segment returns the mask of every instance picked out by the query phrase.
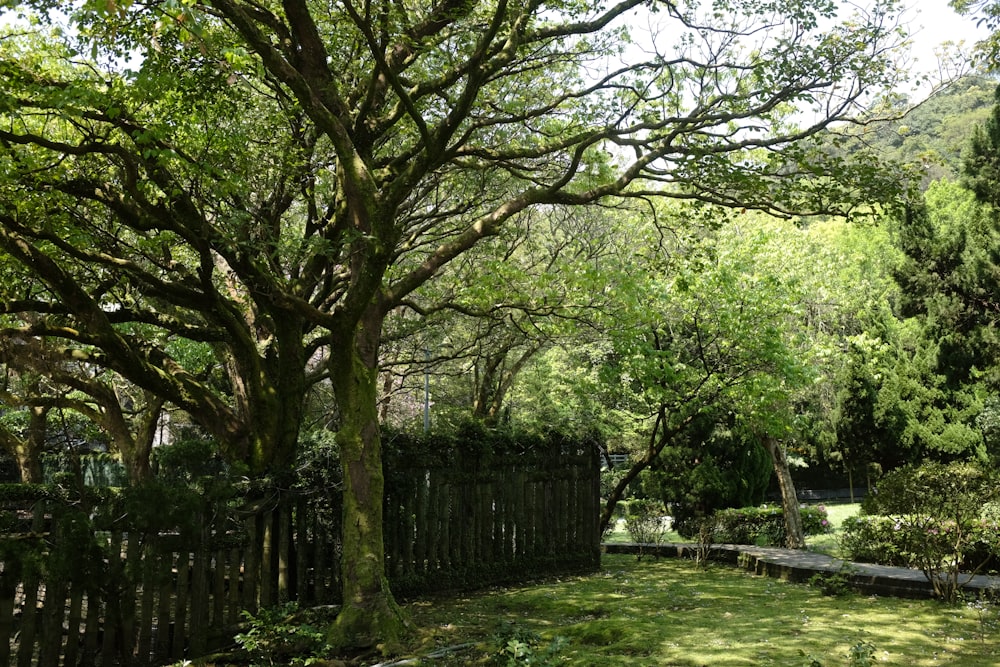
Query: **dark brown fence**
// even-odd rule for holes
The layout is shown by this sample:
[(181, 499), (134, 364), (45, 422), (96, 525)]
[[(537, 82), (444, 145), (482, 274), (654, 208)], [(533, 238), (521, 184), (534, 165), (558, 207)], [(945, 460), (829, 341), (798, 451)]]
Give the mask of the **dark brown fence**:
[[(0, 488), (0, 666), (160, 665), (200, 655), (230, 644), (244, 613), (290, 600), (309, 605), (339, 601), (339, 500), (335, 494), (273, 489), (244, 490), (229, 497), (185, 506), (183, 521), (170, 528), (134, 521), (129, 502), (120, 495), (75, 495), (62, 490), (14, 485)], [(581, 450), (471, 465), (466, 458), (458, 468), (398, 466), (387, 474), (386, 521), (387, 569), (396, 592), (405, 595), (447, 588), (465, 588), (523, 579), (525, 575), (593, 569), (599, 564), (597, 460), (592, 452)]]

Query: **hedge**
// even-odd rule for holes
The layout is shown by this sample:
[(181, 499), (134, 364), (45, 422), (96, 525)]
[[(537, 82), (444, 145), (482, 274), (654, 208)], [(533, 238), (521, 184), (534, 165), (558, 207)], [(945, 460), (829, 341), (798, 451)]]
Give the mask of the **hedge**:
[[(871, 516), (862, 515), (846, 518), (842, 526), (841, 547), (846, 558), (854, 561), (905, 567), (917, 566), (918, 555), (931, 551), (946, 554), (952, 551), (956, 544), (961, 544), (959, 569), (977, 569), (984, 563), (992, 560), (995, 568), (1000, 551), (998, 543), (998, 526), (996, 521), (983, 519), (968, 520), (959, 526), (953, 521), (922, 515)], [(955, 538), (957, 530), (962, 530), (961, 540)]]
[[(750, 544), (761, 546), (781, 546), (785, 544), (786, 534), (783, 511), (780, 506), (765, 505), (758, 507), (754, 507), (718, 510), (712, 516), (712, 538), (716, 543)], [(808, 536), (827, 533), (831, 531), (825, 506), (802, 506), (800, 510), (804, 534)]]

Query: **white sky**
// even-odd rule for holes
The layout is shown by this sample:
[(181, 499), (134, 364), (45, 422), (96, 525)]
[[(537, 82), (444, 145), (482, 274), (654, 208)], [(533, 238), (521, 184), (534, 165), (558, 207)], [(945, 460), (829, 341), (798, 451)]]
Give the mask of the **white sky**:
[(984, 38), (989, 32), (984, 29), (977, 28), (975, 18), (961, 16), (950, 7), (947, 0), (910, 0), (904, 19), (908, 26), (913, 44), (911, 54), (914, 60), (912, 71), (922, 73), (936, 73), (940, 65), (935, 53), (944, 42), (962, 43), (965, 50), (970, 51), (976, 42)]

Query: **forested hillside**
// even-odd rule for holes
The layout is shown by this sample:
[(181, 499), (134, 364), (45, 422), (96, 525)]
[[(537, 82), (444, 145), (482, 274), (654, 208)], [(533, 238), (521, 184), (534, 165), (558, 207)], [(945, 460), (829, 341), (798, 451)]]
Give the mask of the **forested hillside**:
[[(993, 104), (993, 93), (998, 81), (990, 77), (974, 75), (962, 78), (917, 105), (900, 120), (866, 127), (861, 132), (864, 142), (883, 151), (888, 160), (922, 166), (925, 172), (924, 187), (934, 180), (957, 177), (960, 171), (961, 153), (974, 126), (985, 121)], [(913, 100), (900, 99), (900, 108), (908, 107)]]

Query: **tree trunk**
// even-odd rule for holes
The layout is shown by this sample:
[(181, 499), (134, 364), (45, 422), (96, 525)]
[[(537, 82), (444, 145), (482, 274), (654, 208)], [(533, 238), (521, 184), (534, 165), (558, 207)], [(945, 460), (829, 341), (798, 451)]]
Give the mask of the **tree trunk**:
[(14, 442), (13, 451), (17, 463), (21, 479), (21, 483), (43, 483), (43, 473), (39, 455), (40, 453), (30, 439), (25, 439)]
[(341, 421), (337, 436), (343, 473), (342, 582), (343, 608), (328, 633), (328, 642), (337, 649), (362, 649), (380, 646), (384, 654), (395, 651), (407, 625), (402, 612), (393, 597), (386, 578), (383, 533), (383, 497), (384, 481), (376, 399), (377, 375), (377, 350), (381, 324), (380, 316), (372, 315), (362, 321), (354, 335), (353, 345), (343, 338), (335, 339), (331, 347), (331, 374)]
[(777, 477), (781, 494), (786, 533), (786, 547), (793, 549), (805, 549), (805, 539), (796, 491), (790, 472), (784, 447), (774, 438), (767, 436), (764, 440), (765, 445), (771, 457), (775, 473)]
[(44, 472), (41, 463), (41, 454), (44, 450), (48, 432), (48, 407), (32, 406), (29, 412), (29, 424), (25, 438), (15, 446), (15, 452), (23, 483), (43, 483)]

